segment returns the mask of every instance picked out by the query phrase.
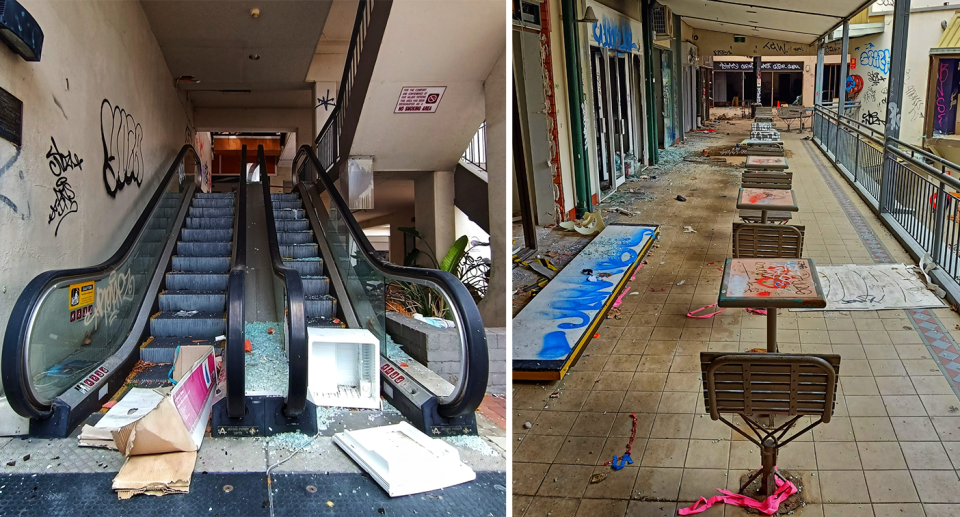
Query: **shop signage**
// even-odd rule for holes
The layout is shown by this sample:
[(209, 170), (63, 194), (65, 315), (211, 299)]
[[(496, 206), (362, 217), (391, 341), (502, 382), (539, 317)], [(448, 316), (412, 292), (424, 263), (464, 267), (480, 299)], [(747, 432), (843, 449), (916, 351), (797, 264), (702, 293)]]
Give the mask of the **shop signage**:
[[(799, 62), (761, 62), (761, 71), (803, 71), (803, 63)], [(753, 62), (742, 62), (720, 61), (714, 60), (714, 70), (727, 71), (753, 71)]]

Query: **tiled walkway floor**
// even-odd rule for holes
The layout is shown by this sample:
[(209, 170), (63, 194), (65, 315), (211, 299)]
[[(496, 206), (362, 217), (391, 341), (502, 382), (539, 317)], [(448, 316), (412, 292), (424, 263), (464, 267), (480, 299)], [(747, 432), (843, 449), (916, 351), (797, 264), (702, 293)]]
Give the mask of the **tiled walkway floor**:
[[(766, 319), (735, 308), (707, 320), (685, 318), (687, 311), (717, 302), (723, 260), (731, 255), (731, 225), (741, 169), (683, 163), (652, 190), (657, 198), (643, 203), (641, 216), (626, 221), (663, 224), (660, 244), (630, 285), (641, 295), (624, 297), (622, 320), (607, 319), (581, 359), (560, 383), (514, 383), (513, 428), (514, 516), (669, 516), (701, 497), (717, 495), (716, 488), (736, 489), (741, 474), (761, 464), (757, 448), (705, 414), (697, 355), (704, 350), (728, 351), (764, 347)], [(778, 338), (783, 352), (839, 353), (842, 357), (838, 403), (833, 421), (783, 448), (778, 465), (802, 474), (806, 505), (794, 514), (808, 516), (960, 516), (960, 400), (925, 343), (937, 338), (956, 346), (950, 334), (959, 334), (960, 317), (950, 311), (894, 311), (868, 312), (780, 312)], [(784, 134), (800, 210), (793, 223), (806, 225), (804, 255), (822, 264), (893, 262), (911, 259), (822, 156), (796, 133)], [(634, 411), (639, 416), (632, 465), (615, 472), (602, 464), (625, 450)], [(731, 135), (704, 141), (705, 146), (741, 140), (749, 123), (722, 126)], [(701, 515), (747, 515), (739, 508), (719, 505)], [(598, 471), (608, 475), (601, 483), (589, 484), (589, 478)], [(678, 192), (688, 198), (686, 204), (673, 200)], [(698, 233), (682, 233), (689, 224)]]

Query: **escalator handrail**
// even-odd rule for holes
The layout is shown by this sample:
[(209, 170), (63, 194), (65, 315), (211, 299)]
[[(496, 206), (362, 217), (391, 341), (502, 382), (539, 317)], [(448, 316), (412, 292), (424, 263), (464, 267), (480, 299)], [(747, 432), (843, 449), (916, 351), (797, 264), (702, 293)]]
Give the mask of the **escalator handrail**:
[(164, 188), (179, 171), (179, 167), (188, 152), (192, 152), (198, 169), (200, 165), (199, 157), (192, 145), (187, 144), (182, 147), (138, 219), (114, 254), (102, 263), (92, 266), (77, 268), (45, 271), (32, 279), (23, 290), (14, 305), (5, 331), (2, 352), (0, 356), (0, 376), (8, 403), (21, 416), (33, 418), (48, 418), (52, 413), (52, 407), (37, 400), (29, 387), (27, 367), (24, 361), (26, 357), (26, 340), (31, 322), (43, 295), (51, 285), (65, 279), (93, 275), (108, 275), (119, 267), (124, 262), (140, 238), (165, 192)]
[(245, 293), (244, 288), (246, 257), (246, 207), (247, 185), (246, 177), (247, 147), (243, 144), (241, 151), (238, 198), (236, 204), (237, 213), (234, 263), (228, 278), (226, 368), (227, 413), (230, 418), (242, 418), (245, 412), (245, 316), (244, 307)]
[[(303, 144), (292, 162), (295, 166), (303, 156), (313, 164), (314, 181), (329, 193), (330, 200), (343, 218), (346, 228), (369, 264), (381, 274), (389, 278), (421, 284), (430, 284), (445, 295), (458, 321), (457, 329), (460, 333), (462, 352), (461, 374), (455, 392), (445, 397), (438, 396), (440, 404), (438, 410), (441, 416), (450, 418), (474, 412), (482, 401), (486, 391), (489, 369), (489, 358), (484, 327), (479, 310), (470, 293), (459, 279), (445, 271), (427, 268), (399, 266), (383, 260), (371, 244), (311, 147)], [(297, 175), (298, 168), (294, 168), (294, 175)]]
[(287, 305), (285, 313), (288, 347), (288, 387), (283, 412), (289, 418), (299, 417), (306, 407), (308, 384), (308, 351), (304, 289), (300, 272), (284, 264), (280, 253), (272, 200), (270, 193), (270, 180), (266, 167), (263, 146), (258, 145), (257, 157), (263, 191), (269, 248), (274, 272), (284, 280)]

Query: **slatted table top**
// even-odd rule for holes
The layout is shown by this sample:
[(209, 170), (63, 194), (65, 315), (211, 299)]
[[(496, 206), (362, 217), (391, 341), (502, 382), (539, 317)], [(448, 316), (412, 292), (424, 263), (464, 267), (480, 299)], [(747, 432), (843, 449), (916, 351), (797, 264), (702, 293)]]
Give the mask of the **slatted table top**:
[(719, 307), (818, 308), (826, 307), (826, 303), (814, 262), (810, 259), (727, 259), (725, 263), (718, 303)]
[(736, 208), (743, 210), (764, 210), (797, 212), (799, 210), (796, 203), (794, 193), (792, 189), (773, 189), (751, 188), (741, 188), (738, 195)]
[(774, 170), (784, 170), (788, 168), (788, 165), (785, 157), (781, 156), (770, 156), (748, 155), (744, 166), (749, 169)]

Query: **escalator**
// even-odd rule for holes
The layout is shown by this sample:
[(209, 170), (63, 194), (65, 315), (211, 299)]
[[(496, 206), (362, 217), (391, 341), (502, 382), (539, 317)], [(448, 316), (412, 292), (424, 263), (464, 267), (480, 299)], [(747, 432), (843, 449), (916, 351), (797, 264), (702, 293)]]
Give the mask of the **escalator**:
[[(153, 388), (170, 385), (169, 375), (179, 345), (211, 344), (222, 354), (217, 337), (228, 334), (242, 342), (243, 333), (234, 331), (238, 320), (242, 328), (242, 316), (227, 318), (228, 299), (243, 295), (242, 276), (236, 278), (235, 269), (242, 264), (242, 254), (235, 253), (235, 243), (243, 241), (242, 209), (243, 187), (236, 193), (198, 193), (194, 173), (199, 171), (199, 159), (190, 145), (183, 147), (122, 244), (110, 259), (96, 266), (44, 272), (32, 280), (17, 299), (5, 332), (0, 373), (8, 403), (18, 414), (30, 418), (30, 435), (49, 438), (66, 437), (81, 423), (96, 415), (107, 401), (120, 399), (131, 387)], [(70, 320), (65, 319), (63, 307), (71, 307)]]
[[(310, 146), (302, 146), (294, 160), (295, 184), (292, 192), (270, 194), (270, 177), (262, 175), (263, 194), (275, 274), (282, 279), (284, 312), (287, 326), (290, 379), (287, 406), (294, 410), (304, 408), (303, 415), (312, 414), (313, 405), (307, 396), (308, 360), (307, 328), (340, 327), (369, 330), (380, 342), (381, 395), (415, 426), (431, 436), (477, 434), (475, 411), (482, 400), (486, 389), (488, 366), (486, 338), (477, 306), (465, 286), (451, 274), (433, 269), (403, 267), (385, 262), (373, 248)], [(432, 289), (443, 297), (459, 336), (461, 370), (452, 386), (425, 368), (411, 368), (408, 363), (388, 358), (389, 340), (386, 329), (386, 291), (391, 283), (406, 282)], [(257, 150), (261, 170), (265, 170), (263, 152)]]

